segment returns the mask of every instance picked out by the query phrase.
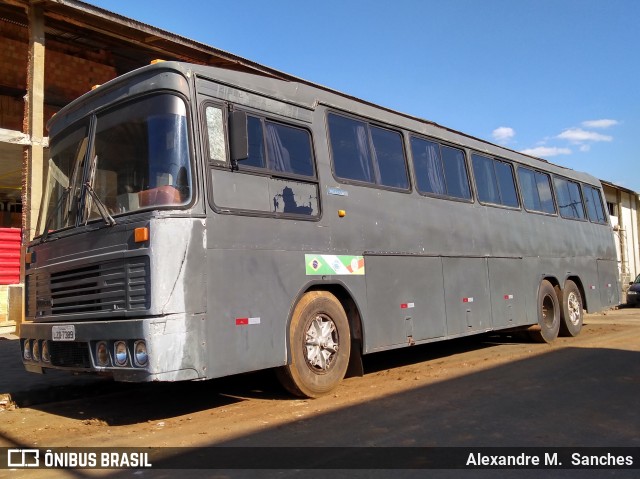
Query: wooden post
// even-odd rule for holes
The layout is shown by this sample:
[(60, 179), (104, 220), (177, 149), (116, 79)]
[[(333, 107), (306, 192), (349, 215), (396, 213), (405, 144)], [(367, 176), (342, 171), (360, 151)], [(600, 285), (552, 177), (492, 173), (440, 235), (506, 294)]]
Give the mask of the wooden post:
[(45, 46), (44, 17), (41, 4), (36, 1), (31, 1), (28, 8), (29, 24), (29, 49), (27, 79), (27, 93), (25, 100), (24, 130), (30, 137), (31, 142), (25, 149), (25, 153), (23, 165), (23, 184), (22, 197), (23, 211), (22, 215), (23, 237), (23, 244), (34, 238), (43, 187), (44, 157), (44, 96)]

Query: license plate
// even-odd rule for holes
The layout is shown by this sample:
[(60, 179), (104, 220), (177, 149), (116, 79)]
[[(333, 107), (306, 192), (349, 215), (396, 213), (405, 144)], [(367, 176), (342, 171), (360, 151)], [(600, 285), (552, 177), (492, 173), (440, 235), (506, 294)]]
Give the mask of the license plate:
[(75, 325), (65, 325), (63, 326), (52, 326), (52, 341), (75, 341)]

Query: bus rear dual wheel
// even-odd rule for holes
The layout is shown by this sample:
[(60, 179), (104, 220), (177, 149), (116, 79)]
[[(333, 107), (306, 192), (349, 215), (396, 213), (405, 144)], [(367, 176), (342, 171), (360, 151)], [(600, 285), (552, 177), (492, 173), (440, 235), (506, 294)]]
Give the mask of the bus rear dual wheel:
[(289, 392), (297, 396), (315, 398), (325, 395), (334, 389), (345, 376), (349, 362), (351, 343), (349, 322), (343, 307), (334, 295), (325, 291), (310, 291), (303, 296), (295, 307), (289, 329), (290, 363), (277, 369), (278, 379)]
[(531, 336), (535, 341), (549, 343), (556, 339), (557, 335), (575, 337), (580, 333), (583, 322), (583, 306), (582, 297), (579, 289), (573, 281), (567, 280), (564, 290), (556, 289), (548, 280), (543, 280), (540, 285), (538, 296), (538, 329), (531, 331)]

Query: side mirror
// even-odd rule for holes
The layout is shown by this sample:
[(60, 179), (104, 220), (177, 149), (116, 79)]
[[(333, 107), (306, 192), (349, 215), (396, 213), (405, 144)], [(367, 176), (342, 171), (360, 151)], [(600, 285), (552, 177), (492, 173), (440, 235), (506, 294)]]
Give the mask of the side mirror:
[(229, 129), (230, 147), (231, 161), (234, 165), (237, 161), (245, 160), (249, 157), (248, 148), (248, 137), (247, 116), (245, 112), (239, 111), (229, 111)]

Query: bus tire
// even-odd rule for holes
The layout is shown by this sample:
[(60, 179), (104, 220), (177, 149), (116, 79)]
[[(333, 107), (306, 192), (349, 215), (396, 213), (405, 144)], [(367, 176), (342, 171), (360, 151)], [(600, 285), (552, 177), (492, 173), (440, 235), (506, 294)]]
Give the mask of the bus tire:
[(558, 335), (560, 327), (560, 308), (558, 298), (555, 290), (552, 284), (548, 280), (543, 280), (540, 285), (538, 293), (538, 300), (537, 304), (538, 314), (538, 324), (536, 328), (530, 332), (532, 339), (537, 342), (550, 343), (555, 340)]
[(278, 378), (284, 387), (292, 394), (303, 397), (316, 398), (326, 394), (333, 390), (345, 376), (349, 362), (351, 342), (349, 323), (343, 307), (333, 294), (325, 291), (312, 291), (305, 294), (295, 306), (289, 329), (290, 364), (277, 369)]
[(561, 312), (560, 335), (567, 337), (575, 337), (580, 333), (583, 323), (583, 304), (580, 291), (576, 284), (571, 280), (567, 280), (564, 290), (560, 293), (559, 297), (561, 304)]

